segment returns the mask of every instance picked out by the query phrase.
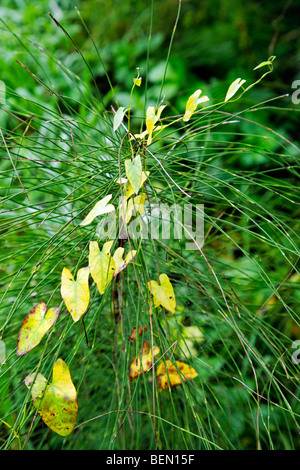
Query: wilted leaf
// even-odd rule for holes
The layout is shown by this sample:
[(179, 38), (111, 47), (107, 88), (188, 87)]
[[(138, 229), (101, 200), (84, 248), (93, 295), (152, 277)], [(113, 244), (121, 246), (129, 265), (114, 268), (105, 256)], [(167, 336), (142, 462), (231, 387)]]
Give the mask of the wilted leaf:
[(96, 284), (100, 294), (103, 294), (110, 283), (116, 271), (115, 261), (110, 255), (110, 251), (113, 243), (113, 239), (112, 241), (106, 242), (103, 246), (102, 251), (100, 251), (97, 241), (91, 241), (89, 247), (89, 264), (91, 275), (93, 279)]
[[(166, 364), (162, 361), (158, 366), (156, 371), (157, 381), (158, 388), (164, 389), (168, 389), (170, 381), (170, 387), (174, 387), (182, 384), (182, 379), (185, 383), (187, 380), (191, 380), (199, 375), (193, 368), (186, 364), (178, 361), (176, 361), (177, 368), (169, 359)], [(177, 369), (178, 368), (180, 372), (180, 375)]]
[(210, 100), (209, 99), (206, 95), (201, 98), (199, 98), (199, 97), (202, 92), (199, 88), (189, 97), (186, 104), (186, 108), (185, 113), (183, 117), (183, 121), (188, 121), (197, 108), (198, 104), (203, 103)]
[(149, 289), (153, 296), (154, 306), (157, 307), (160, 305), (165, 308), (170, 312), (175, 313), (176, 302), (175, 297), (174, 291), (171, 283), (167, 275), (162, 273), (159, 277), (160, 285), (155, 281), (151, 280), (148, 284)]
[(123, 269), (125, 269), (129, 262), (132, 261), (136, 254), (136, 250), (132, 250), (128, 252), (127, 257), (126, 255), (125, 260), (123, 259), (124, 249), (123, 247), (118, 247), (113, 256), (113, 259), (115, 263), (115, 271), (114, 276), (115, 276), (120, 273)]
[(29, 389), (32, 384), (31, 393), (34, 405), (45, 424), (53, 431), (62, 436), (68, 436), (73, 430), (76, 423), (78, 411), (77, 394), (76, 389), (72, 381), (69, 369), (67, 365), (62, 359), (58, 359), (54, 364), (53, 371), (53, 379), (51, 384), (47, 385), (47, 380), (42, 374), (38, 373), (34, 382), (35, 373), (28, 375), (25, 379), (25, 384)]
[(142, 164), (141, 160), (140, 155), (137, 155), (132, 161), (129, 159), (125, 161), (125, 167), (126, 175), (132, 187), (132, 188), (137, 195), (138, 192), (141, 184), (142, 176)]
[(88, 282), (89, 274), (89, 267), (81, 268), (78, 272), (76, 281), (68, 268), (64, 267), (62, 272), (61, 285), (61, 294), (65, 304), (74, 321), (77, 322), (87, 310), (89, 303), (90, 295)]
[(161, 114), (163, 110), (166, 106), (165, 105), (158, 107), (157, 115), (155, 112), (155, 107), (148, 107), (146, 113), (146, 126), (148, 134), (147, 146), (151, 145), (152, 139), (152, 134), (156, 123), (160, 118)]
[[(137, 328), (135, 327), (133, 327), (131, 333), (129, 337), (128, 336), (129, 341), (133, 342), (136, 341), (137, 332)], [(143, 332), (149, 331), (146, 325), (140, 325), (138, 329), (138, 333), (139, 337), (142, 336)]]
[(119, 107), (114, 116), (113, 123), (113, 130), (116, 131), (121, 124), (124, 118), (126, 111), (125, 107)]
[(241, 78), (237, 78), (229, 87), (225, 98), (225, 102), (232, 98), (238, 90), (246, 81), (247, 80), (242, 80)]
[(115, 207), (111, 204), (107, 205), (108, 201), (112, 198), (112, 194), (110, 194), (105, 197), (99, 201), (98, 201), (94, 207), (88, 214), (85, 218), (79, 225), (81, 226), (85, 226), (90, 224), (95, 218), (96, 217), (111, 212), (115, 210)]
[(17, 345), (17, 355), (20, 356), (26, 354), (40, 343), (43, 337), (50, 329), (55, 323), (58, 317), (59, 313), (59, 307), (52, 307), (47, 312), (47, 307), (44, 302), (40, 302), (31, 310), (24, 320), (21, 327), (19, 334)]
[(149, 341), (150, 340), (148, 340), (144, 342), (142, 352), (142, 360), (141, 362), (140, 357), (136, 357), (131, 364), (130, 369), (130, 379), (131, 381), (141, 375), (145, 372), (147, 372), (153, 364), (153, 358), (159, 354), (159, 349), (157, 346), (153, 346), (153, 356), (150, 348)]

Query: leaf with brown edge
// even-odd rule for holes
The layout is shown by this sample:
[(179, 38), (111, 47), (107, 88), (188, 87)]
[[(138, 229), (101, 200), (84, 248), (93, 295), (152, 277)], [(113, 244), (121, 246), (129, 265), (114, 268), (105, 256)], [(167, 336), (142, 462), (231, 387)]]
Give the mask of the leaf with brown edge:
[(148, 284), (150, 291), (153, 296), (154, 304), (155, 308), (160, 305), (165, 308), (172, 313), (175, 313), (176, 301), (174, 291), (171, 282), (166, 274), (161, 274), (159, 277), (160, 285), (155, 281), (151, 280)]
[[(171, 388), (182, 384), (182, 381), (185, 382), (194, 378), (199, 375), (193, 368), (186, 364), (178, 361), (176, 361), (177, 368), (169, 359), (165, 364), (163, 361), (158, 365), (156, 373), (157, 379), (157, 384), (158, 388), (165, 389), (169, 389), (169, 382)], [(179, 368), (180, 374), (179, 374), (178, 370)]]
[[(137, 333), (137, 328), (135, 327), (133, 327), (131, 333), (129, 337), (128, 336), (129, 341), (133, 342), (136, 341)], [(149, 331), (146, 325), (140, 325), (138, 329), (138, 333), (139, 337), (142, 336), (143, 332)]]
[(88, 282), (89, 276), (89, 267), (82, 268), (78, 270), (76, 282), (71, 272), (68, 268), (64, 267), (62, 272), (61, 283), (61, 294), (64, 302), (74, 321), (77, 322), (82, 316), (86, 311), (88, 307), (90, 298), (90, 294)]
[(77, 394), (76, 389), (72, 381), (71, 375), (68, 366), (60, 357), (54, 364), (53, 369), (53, 378), (52, 383), (47, 384), (47, 380), (41, 373), (35, 374), (35, 373), (28, 375), (25, 379), (25, 384), (31, 391), (34, 405), (45, 424), (53, 431), (62, 436), (66, 436), (72, 433), (76, 423), (78, 412)]
[(132, 362), (130, 368), (130, 381), (134, 380), (136, 378), (149, 370), (153, 364), (153, 358), (159, 354), (159, 349), (157, 346), (153, 346), (153, 356), (150, 348), (149, 341), (150, 340), (148, 340), (144, 342), (142, 352), (142, 359), (138, 355)]
[(24, 320), (21, 327), (18, 338), (17, 345), (17, 349), (16, 354), (19, 356), (23, 355), (27, 353), (38, 345), (41, 341), (44, 336), (51, 328), (54, 325), (58, 318), (59, 312), (59, 307), (52, 307), (47, 312), (47, 307), (45, 302), (40, 302), (30, 311)]

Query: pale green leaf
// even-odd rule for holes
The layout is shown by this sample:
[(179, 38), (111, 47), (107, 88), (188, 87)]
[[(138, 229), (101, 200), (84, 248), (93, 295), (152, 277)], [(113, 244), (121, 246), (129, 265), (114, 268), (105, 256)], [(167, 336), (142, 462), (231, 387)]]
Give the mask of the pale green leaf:
[(232, 98), (236, 93), (241, 86), (247, 81), (240, 78), (237, 78), (229, 87), (225, 98), (225, 102)]
[(96, 204), (93, 208), (79, 225), (81, 226), (85, 226), (90, 224), (95, 218), (96, 217), (111, 212), (115, 210), (115, 207), (111, 204), (107, 205), (108, 201), (112, 198), (112, 194), (110, 194), (105, 197), (96, 203)]
[(126, 175), (132, 187), (132, 188), (137, 195), (138, 192), (141, 184), (142, 176), (142, 164), (141, 160), (140, 155), (137, 155), (132, 161), (129, 159), (125, 161), (125, 167)]
[(119, 107), (114, 116), (113, 123), (113, 130), (115, 131), (118, 129), (122, 122), (124, 118), (124, 116), (126, 112), (126, 108), (124, 107)]
[(256, 70), (264, 66), (268, 66), (271, 69), (273, 69), (273, 62), (276, 57), (275, 56), (271, 56), (267, 61), (264, 61), (262, 62), (253, 69), (254, 70)]

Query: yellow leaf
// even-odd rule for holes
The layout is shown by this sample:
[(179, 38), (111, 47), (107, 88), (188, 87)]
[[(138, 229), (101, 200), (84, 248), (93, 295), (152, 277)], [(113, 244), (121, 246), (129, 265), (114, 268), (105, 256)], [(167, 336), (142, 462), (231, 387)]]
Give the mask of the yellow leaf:
[(246, 81), (247, 80), (242, 80), (241, 78), (237, 78), (229, 87), (225, 98), (225, 102), (232, 98), (238, 90)]
[(113, 256), (113, 259), (115, 263), (115, 271), (114, 276), (115, 276), (119, 273), (124, 269), (125, 269), (129, 262), (132, 261), (136, 254), (136, 250), (131, 250), (127, 255), (124, 261), (124, 258), (123, 260), (124, 248), (122, 247), (118, 247)]
[[(139, 134), (134, 134), (134, 136), (136, 139), (140, 139), (140, 140), (144, 139), (145, 136), (148, 135), (148, 131), (146, 128), (146, 130)], [(129, 139), (131, 140), (134, 138), (132, 137)], [(154, 126), (153, 131), (155, 128)]]
[(142, 81), (142, 78), (138, 77), (140, 78), (133, 78), (133, 83), (138, 86), (140, 86)]
[(136, 357), (132, 362), (130, 368), (130, 379), (131, 381), (138, 377), (138, 376), (143, 374), (143, 373), (148, 371), (153, 364), (153, 358), (159, 354), (159, 349), (157, 346), (153, 346), (153, 355), (152, 352), (150, 348), (149, 341), (150, 340), (148, 340), (144, 342), (142, 352), (142, 360), (140, 360), (140, 357)]
[[(130, 140), (134, 140), (134, 138), (137, 139), (143, 140), (149, 133), (147, 129), (146, 130), (139, 134), (134, 134), (134, 137), (130, 137), (129, 141)], [(164, 125), (160, 124), (161, 125), (154, 126), (152, 130), (152, 134), (155, 131), (160, 130), (160, 131), (169, 126), (169, 124)]]
[[(164, 389), (168, 389), (170, 381), (170, 387), (174, 387), (182, 384), (182, 379), (185, 383), (187, 380), (191, 380), (199, 375), (193, 368), (186, 364), (181, 362), (177, 361), (176, 362), (177, 367), (172, 364), (169, 359), (166, 364), (162, 361), (158, 366), (156, 371), (157, 381), (158, 388)], [(177, 368), (181, 372), (179, 375)]]
[(47, 307), (44, 302), (40, 302), (31, 310), (24, 320), (21, 327), (18, 338), (17, 347), (17, 355), (19, 356), (23, 355), (27, 353), (39, 344), (44, 336), (50, 329), (53, 326), (57, 319), (59, 314), (59, 307), (52, 307), (47, 312)]
[(91, 241), (89, 247), (89, 264), (91, 275), (93, 279), (96, 284), (100, 294), (103, 294), (110, 283), (113, 277), (116, 270), (115, 261), (110, 255), (111, 248), (113, 243), (113, 239), (112, 241), (106, 242), (103, 246), (102, 251), (100, 251), (97, 241)]
[(68, 268), (64, 267), (62, 272), (61, 285), (61, 294), (65, 304), (74, 321), (77, 322), (87, 310), (89, 304), (90, 296), (88, 281), (89, 275), (89, 267), (82, 268), (78, 272), (76, 281)]
[(162, 273), (159, 277), (160, 285), (155, 281), (151, 280), (148, 284), (150, 291), (153, 296), (154, 302), (154, 306), (157, 307), (160, 305), (165, 308), (172, 313), (175, 313), (176, 302), (175, 297), (174, 291), (171, 283), (167, 275)]
[(188, 121), (191, 117), (192, 115), (195, 111), (199, 103), (203, 103), (207, 101), (209, 101), (209, 99), (207, 96), (203, 96), (203, 97), (199, 99), (199, 97), (202, 92), (199, 88), (189, 97), (187, 102), (186, 107), (185, 113), (183, 117), (183, 121)]
[(155, 107), (148, 107), (146, 113), (146, 126), (148, 134), (149, 134), (147, 142), (147, 146), (151, 145), (152, 139), (152, 133), (154, 129), (154, 127), (156, 123), (160, 118), (161, 114), (163, 110), (166, 106), (165, 105), (158, 107), (157, 115), (155, 112)]
[(72, 433), (76, 423), (78, 413), (77, 392), (72, 380), (68, 366), (62, 359), (58, 359), (54, 364), (53, 371), (53, 378), (52, 383), (47, 385), (47, 380), (42, 374), (38, 373), (34, 382), (35, 373), (31, 374), (25, 378), (25, 383), (28, 388), (31, 388), (31, 393), (34, 405), (45, 424), (53, 431), (62, 436), (66, 436)]
[(111, 212), (115, 210), (115, 207), (111, 204), (107, 205), (108, 201), (112, 198), (112, 194), (109, 194), (104, 198), (97, 202), (93, 209), (91, 210), (85, 218), (79, 225), (81, 226), (85, 226), (90, 224), (95, 218), (96, 217)]

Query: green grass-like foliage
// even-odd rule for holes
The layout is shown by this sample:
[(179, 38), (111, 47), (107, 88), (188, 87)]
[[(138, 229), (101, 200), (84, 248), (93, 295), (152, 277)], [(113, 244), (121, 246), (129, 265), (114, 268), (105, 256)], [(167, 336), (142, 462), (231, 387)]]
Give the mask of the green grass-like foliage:
[[(260, 112), (267, 108), (277, 116), (282, 112), (275, 99), (245, 107), (243, 90), (251, 93), (251, 84), (239, 89), (233, 99), (238, 103), (224, 102), (229, 83), (224, 84), (224, 95), (215, 100), (212, 87), (209, 101), (201, 104), (187, 122), (181, 120), (186, 109), (177, 109), (164, 93), (164, 78), (155, 100), (147, 95), (145, 69), (131, 76), (132, 99), (137, 92), (144, 98), (144, 113), (137, 112), (130, 102), (117, 102), (109, 77), (107, 94), (102, 93), (89, 62), (74, 42), (67, 24), (52, 22), (58, 43), (66, 42), (74, 61), (62, 60), (46, 48), (18, 35), (2, 20), (1, 28), (11, 47), (20, 52), (7, 81), (6, 103), (1, 105), (1, 183), (1, 237), (0, 241), (1, 271), (0, 335), (6, 346), (6, 360), (0, 371), (0, 449), (299, 449), (299, 366), (292, 361), (292, 343), (300, 334), (297, 306), (299, 302), (299, 148), (284, 135), (260, 122)], [(185, 239), (122, 240), (126, 253), (132, 249), (137, 251), (135, 258), (110, 284), (102, 296), (90, 281), (90, 304), (82, 320), (74, 323), (61, 298), (60, 283), (62, 269), (66, 265), (74, 273), (88, 265), (89, 243), (98, 240), (97, 220), (85, 227), (78, 225), (98, 201), (112, 193), (111, 203), (117, 207), (122, 188), (116, 181), (120, 175), (125, 176), (125, 161), (141, 154), (143, 168), (149, 175), (142, 189), (146, 194), (146, 210), (148, 214), (159, 204), (204, 204), (205, 224), (204, 245), (195, 251), (186, 250)], [(59, 357), (67, 363), (77, 390), (79, 413), (75, 430), (70, 436), (62, 437), (49, 430), (37, 415), (28, 390), (23, 382), (27, 375), (40, 372), (50, 381), (53, 365)], [(155, 378), (155, 367), (131, 382), (129, 378), (130, 365), (145, 340), (158, 346), (163, 359), (174, 359), (189, 364), (199, 374), (196, 378), (171, 389), (159, 390)], [(23, 356), (16, 355), (18, 333), (25, 317), (39, 301), (61, 309), (54, 327), (33, 350)], [(176, 298), (176, 311), (172, 314), (160, 306), (153, 308), (148, 283), (163, 273), (169, 276)], [(158, 107), (165, 106), (150, 144), (132, 136), (145, 130), (146, 109), (150, 106)], [(258, 71), (256, 87), (263, 87), (266, 73), (272, 71), (272, 60)], [(122, 123), (114, 130), (114, 114), (120, 106), (126, 108)], [(133, 344), (128, 338), (133, 327), (148, 326)], [(195, 89), (181, 91), (188, 99)], [(172, 35), (165, 70), (171, 55)], [(113, 252), (121, 241), (114, 240)], [(101, 59), (100, 50), (92, 52)]]

